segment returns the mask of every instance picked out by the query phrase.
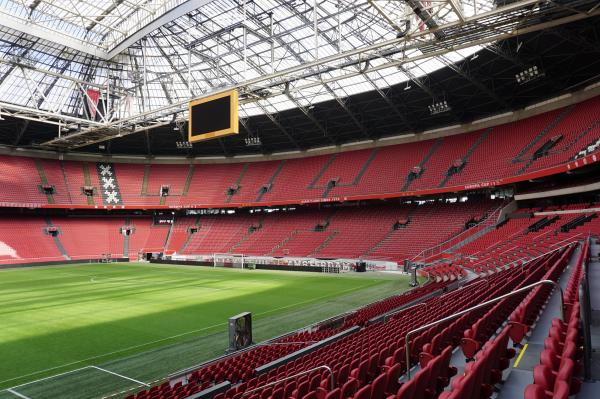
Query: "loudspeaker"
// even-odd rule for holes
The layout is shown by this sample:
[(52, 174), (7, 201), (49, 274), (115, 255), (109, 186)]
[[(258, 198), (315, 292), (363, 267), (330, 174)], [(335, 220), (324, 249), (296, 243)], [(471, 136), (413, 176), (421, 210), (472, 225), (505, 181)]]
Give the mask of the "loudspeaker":
[(366, 272), (366, 262), (362, 261), (358, 261), (356, 265), (356, 271), (359, 272)]

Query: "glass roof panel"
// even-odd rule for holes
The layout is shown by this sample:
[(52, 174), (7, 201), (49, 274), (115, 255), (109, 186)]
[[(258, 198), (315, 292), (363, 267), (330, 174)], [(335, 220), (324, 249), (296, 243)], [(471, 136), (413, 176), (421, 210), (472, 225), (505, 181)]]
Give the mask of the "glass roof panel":
[[(5, 27), (0, 28), (0, 101), (72, 115), (81, 115), (86, 90), (104, 90), (109, 85), (117, 109), (150, 110), (201, 95), (221, 87), (230, 86), (273, 73), (277, 73), (314, 61), (317, 54), (320, 59), (394, 39), (400, 35), (399, 28), (407, 25), (409, 33), (419, 34), (427, 23), (441, 24), (459, 20), (449, 1), (422, 2), (430, 17), (424, 22), (405, 1), (374, 0), (381, 12), (366, 0), (317, 0), (317, 29), (315, 33), (313, 2), (301, 0), (212, 0), (180, 17), (170, 20), (108, 62), (65, 46)], [(407, 74), (397, 67), (401, 60), (423, 54), (418, 48), (388, 48), (386, 53), (365, 52), (359, 56), (370, 61), (354, 62), (356, 58), (340, 59), (339, 64), (347, 61), (349, 65), (335, 68), (315, 67), (295, 72), (285, 95), (275, 81), (262, 83), (252, 88), (265, 89), (265, 98), (259, 102), (245, 102), (241, 107), (247, 116), (293, 108), (297, 103), (307, 106), (320, 102), (405, 82), (444, 67), (445, 63), (431, 56), (414, 61), (402, 61)], [(107, 50), (121, 42), (142, 26), (187, 1), (180, 0), (0, 0), (0, 15), (67, 36), (82, 43)], [(466, 17), (493, 9), (493, 0), (454, 0)], [(444, 55), (447, 62), (458, 62), (481, 48), (474, 47)]]

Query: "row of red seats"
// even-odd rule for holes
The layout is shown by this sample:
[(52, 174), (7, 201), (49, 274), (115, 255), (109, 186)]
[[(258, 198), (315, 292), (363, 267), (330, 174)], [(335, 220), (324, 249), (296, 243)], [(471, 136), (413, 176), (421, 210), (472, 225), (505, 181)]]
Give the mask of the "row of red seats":
[[(510, 219), (507, 223), (459, 249), (458, 252), (462, 254), (464, 258), (459, 262), (463, 266), (471, 269), (477, 273), (490, 273), (522, 263), (570, 242), (579, 240), (591, 233), (600, 233), (600, 224), (597, 218), (587, 222), (568, 232), (560, 232), (559, 227), (581, 216), (582, 212), (573, 214), (552, 214), (548, 217), (558, 216), (557, 220), (536, 232), (528, 232), (527, 227), (542, 219), (542, 216), (527, 218)], [(577, 210), (586, 209), (590, 204), (576, 204), (564, 207), (554, 210)], [(544, 211), (552, 211), (551, 208)]]
[(429, 357), (425, 360), (421, 362), (421, 370), (409, 381), (401, 385), (395, 395), (390, 395), (387, 399), (407, 399), (434, 398), (438, 396), (448, 384), (450, 380), (457, 372), (456, 368), (450, 366), (450, 360), (452, 356), (452, 346), (448, 345), (437, 357)]
[[(368, 149), (287, 160), (220, 164), (115, 164), (113, 168), (121, 195), (119, 205), (142, 206), (166, 204), (183, 206), (192, 205), (246, 204), (256, 202), (315, 200), (322, 198), (330, 180), (338, 181), (327, 197), (398, 193), (404, 190), (425, 190), (438, 188), (445, 182), (445, 186), (459, 186), (517, 176), (526, 171), (534, 171), (568, 162), (583, 148), (600, 136), (600, 96), (573, 106), (485, 130), (375, 149)], [(5, 174), (5, 186), (0, 195), (0, 202), (25, 202), (88, 205), (101, 205), (103, 201), (100, 195), (102, 189), (94, 162), (63, 161), (7, 156), (0, 156), (0, 168)], [(534, 152), (549, 139), (560, 134), (565, 137), (547, 155), (534, 159)], [(90, 199), (83, 194), (82, 186), (95, 186), (96, 194)], [(56, 191), (50, 196), (44, 194), (39, 185), (53, 185)], [(462, 166), (460, 172), (447, 176), (449, 169), (457, 160)], [(169, 186), (169, 197), (160, 197), (161, 186)], [(418, 168), (417, 177), (411, 180), (408, 175)]]
[[(552, 289), (547, 284), (536, 288), (526, 293), (507, 298), (495, 304), (481, 320), (464, 332), (464, 336), (461, 341), (461, 348), (467, 358), (472, 358), (481, 347), (483, 343), (487, 341), (508, 318), (512, 326), (510, 333), (513, 342), (519, 343), (535, 320)], [(575, 246), (571, 246), (563, 251), (557, 251), (549, 255), (546, 260), (538, 259), (525, 266), (531, 272), (524, 276), (520, 284), (514, 288), (517, 289), (541, 280), (549, 279), (556, 282), (568, 263)], [(546, 269), (537, 267), (541, 263), (552, 265)]]
[(570, 396), (577, 394), (580, 388), (581, 382), (575, 375), (581, 370), (581, 336), (579, 332), (580, 317), (579, 312), (579, 287), (584, 271), (584, 265), (589, 259), (589, 242), (586, 238), (580, 255), (564, 292), (564, 307), (565, 320), (554, 319), (548, 335), (544, 342), (544, 349), (540, 355), (540, 364), (535, 367), (533, 373), (533, 383), (526, 388), (525, 399), (566, 399)]
[[(252, 349), (211, 364), (193, 371), (187, 377), (189, 382), (185, 387), (189, 390), (193, 386), (195, 392), (226, 380), (233, 383), (250, 380), (253, 376), (253, 370), (257, 367), (284, 356), (309, 344), (326, 338), (350, 327), (363, 324), (369, 319), (411, 302), (434, 291), (442, 288), (445, 284), (428, 284), (396, 296), (391, 297), (366, 306), (347, 318), (343, 326), (332, 329), (317, 329), (311, 332), (304, 331), (288, 335), (276, 340), (274, 345), (259, 346)], [(164, 396), (171, 398), (179, 398), (179, 394), (184, 392), (182, 388), (173, 386), (171, 390), (169, 384), (162, 384), (160, 389), (153, 387), (148, 390), (141, 391), (135, 395), (130, 395), (127, 399), (147, 399)], [(280, 345), (286, 343), (294, 343), (289, 345)], [(302, 342), (306, 344), (297, 344)], [(185, 393), (189, 393), (186, 389)]]
[(409, 291), (399, 295), (390, 297), (372, 304), (366, 306), (360, 309), (345, 322), (344, 328), (349, 328), (356, 325), (364, 325), (371, 319), (379, 315), (383, 315), (396, 309), (403, 305), (413, 302), (421, 298), (445, 287), (446, 283), (444, 282), (431, 282), (423, 286), (417, 287)]
[[(407, 256), (461, 231), (465, 223), (474, 214), (480, 215), (497, 204), (490, 201), (471, 200), (464, 203), (453, 204), (431, 203), (418, 206), (410, 204), (355, 207), (344, 209), (328, 208), (324, 210), (311, 209), (271, 213), (253, 213), (241, 212), (231, 215), (203, 215), (197, 218), (183, 217), (177, 218), (174, 225), (154, 225), (151, 217), (52, 217), (50, 224), (59, 230), (58, 239), (71, 259), (97, 258), (105, 253), (137, 259), (139, 251), (156, 252), (170, 251), (188, 254), (241, 253), (248, 255), (283, 255), (282, 249), (287, 249), (286, 256), (317, 255), (323, 257), (360, 258), (358, 257), (404, 259), (403, 253)], [(4, 243), (4, 256), (0, 255), (0, 263), (20, 263), (63, 259), (52, 237), (44, 232), (49, 223), (42, 217), (0, 219), (0, 246)], [(409, 227), (393, 231), (394, 224), (399, 220), (398, 216), (414, 210)], [(308, 239), (294, 240), (300, 230), (310, 230)], [(127, 246), (121, 227), (132, 227)], [(440, 219), (450, 216), (451, 222), (440, 224)], [(314, 231), (318, 224), (324, 225), (324, 232)], [(189, 227), (194, 227), (197, 231), (191, 235)], [(419, 240), (423, 236), (428, 236), (428, 240)], [(316, 242), (311, 236), (318, 236)]]
[[(467, 222), (475, 218), (479, 219), (491, 209), (498, 206), (498, 202), (486, 200), (470, 200), (463, 203), (444, 203), (439, 201), (422, 205), (408, 204), (319, 209), (309, 209), (265, 214), (261, 213), (248, 214), (241, 212), (231, 215), (205, 215), (198, 219), (198, 231), (191, 236), (183, 254), (207, 254), (227, 252), (264, 256), (310, 256), (330, 258), (354, 258), (365, 257), (375, 259), (404, 260), (463, 231)], [(181, 230), (180, 223), (189, 226), (189, 217), (177, 222), (172, 230)], [(408, 224), (394, 230), (395, 224), (403, 220)], [(317, 225), (322, 226), (322, 231), (315, 231)], [(181, 250), (171, 245), (170, 249), (177, 251)]]
[[(476, 284), (470, 284), (462, 289), (428, 301), (421, 312), (415, 307), (409, 312), (400, 312), (387, 323), (368, 326), (359, 332), (315, 352), (293, 361), (277, 369), (262, 375), (243, 384), (243, 388), (234, 388), (227, 392), (225, 397), (237, 398), (247, 391), (323, 364), (330, 366), (334, 372), (337, 387), (343, 389), (351, 379), (358, 380), (358, 390), (369, 384), (382, 373), (399, 364), (401, 372), (407, 368), (404, 362), (404, 346), (403, 339), (406, 332), (419, 326), (503, 293), (513, 290), (518, 283), (523, 280), (521, 273), (527, 273), (526, 269), (522, 268), (519, 273), (515, 270), (497, 274), (488, 278), (493, 283), (493, 289)], [(419, 360), (419, 353), (424, 344), (430, 341), (445, 329), (443, 327), (430, 329), (414, 339), (411, 343), (412, 352), (411, 363)], [(321, 382), (321, 388), (327, 387), (328, 379), (324, 377)], [(458, 325), (453, 333), (460, 335), (463, 331)], [(540, 263), (539, 268), (543, 268), (546, 263)], [(466, 319), (465, 323), (475, 321)]]
[(431, 278), (432, 280), (437, 282), (444, 281), (454, 281), (466, 277), (467, 273), (464, 269), (459, 266), (448, 264), (442, 263), (435, 265), (426, 267), (419, 269), (419, 274), (425, 277)]
[(488, 341), (475, 357), (475, 361), (466, 365), (464, 375), (460, 376), (453, 380), (451, 391), (442, 393), (438, 398), (442, 399), (483, 398), (489, 398), (493, 393), (493, 385), (501, 381), (502, 372), (509, 366), (510, 359), (515, 355), (514, 349), (508, 347), (510, 326), (506, 326), (502, 331), (495, 339)]
[[(269, 372), (256, 377), (247, 374), (240, 378), (241, 384), (229, 390), (222, 398), (239, 398), (246, 392), (288, 376), (324, 364), (329, 365), (334, 372), (336, 384), (333, 391), (329, 385), (329, 376), (319, 371), (275, 385), (265, 390), (259, 389), (253, 394), (247, 396), (251, 399), (287, 398), (292, 397), (298, 399), (309, 395), (307, 399), (329, 395), (342, 398), (375, 399), (404, 392), (413, 392), (422, 386), (414, 382), (396, 393), (398, 376), (406, 370), (403, 336), (411, 329), (512, 290), (549, 274), (544, 271), (563, 268), (571, 250), (560, 250), (541, 258), (527, 267), (518, 268), (501, 272), (469, 284), (459, 290), (426, 301), (422, 310), (418, 306), (408, 311), (401, 311), (385, 323), (370, 325), (358, 332)], [(420, 361), (424, 371), (432, 360), (442, 355), (446, 347), (458, 346), (463, 330), (473, 327), (483, 329), (483, 324), (477, 324), (482, 318), (495, 317), (495, 324), (506, 318), (507, 313), (518, 306), (518, 300), (503, 301), (502, 307), (468, 313), (450, 324), (437, 326), (422, 333), (411, 341), (411, 364)], [(430, 371), (433, 379), (447, 379), (451, 376), (439, 371), (446, 368), (430, 367), (437, 372)], [(191, 385), (201, 386), (211, 383), (200, 377), (202, 373), (197, 373), (197, 378), (192, 378)], [(492, 323), (486, 323), (489, 332)], [(503, 312), (500, 317), (497, 313), (498, 309)], [(140, 398), (149, 397), (144, 392)], [(481, 338), (482, 334), (475, 334), (476, 338)], [(235, 365), (239, 367), (243, 364), (239, 362)]]
[[(451, 390), (442, 394), (440, 398), (447, 399), (470, 398), (490, 398), (494, 391), (494, 386), (502, 381), (502, 373), (509, 365), (510, 360), (515, 354), (514, 349), (508, 348), (509, 338), (516, 343), (520, 342), (526, 329), (534, 322), (534, 318), (525, 320), (522, 316), (526, 309), (534, 308), (536, 317), (551, 290), (535, 288), (523, 298), (524, 295), (516, 295), (505, 299), (497, 303), (480, 322), (475, 324), (470, 330), (465, 331), (465, 337), (460, 344), (467, 359), (475, 358), (473, 362), (468, 363), (463, 374), (452, 381)], [(516, 289), (542, 279), (549, 279), (556, 281), (568, 263), (575, 246), (573, 245), (566, 250), (557, 251), (550, 256), (547, 263), (551, 267), (534, 270)], [(504, 317), (496, 317), (519, 304), (510, 317), (511, 321), (518, 320), (529, 324), (512, 322), (505, 326), (493, 340), (488, 339), (502, 324)], [(532, 265), (528, 265), (528, 269), (532, 270)], [(481, 347), (481, 341), (486, 343)]]

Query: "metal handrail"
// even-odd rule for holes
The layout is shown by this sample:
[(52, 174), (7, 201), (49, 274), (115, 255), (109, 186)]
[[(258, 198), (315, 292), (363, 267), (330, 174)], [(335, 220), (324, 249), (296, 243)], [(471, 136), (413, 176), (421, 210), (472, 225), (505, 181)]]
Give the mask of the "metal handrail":
[[(523, 263), (519, 266), (523, 266), (543, 257), (552, 253), (556, 252), (573, 244), (575, 244), (579, 242), (579, 241), (575, 240), (577, 241), (571, 241), (549, 251), (532, 258), (529, 258), (523, 257), (508, 263), (503, 264), (503, 266), (505, 266), (510, 263), (518, 262), (519, 261), (523, 261)], [(480, 263), (473, 265), (475, 266), (479, 264)]]
[(549, 284), (558, 288), (560, 295), (560, 304), (561, 318), (564, 322), (564, 312), (563, 291), (559, 284), (551, 280), (542, 280), (487, 301), (438, 320), (417, 328), (408, 332), (405, 337), (406, 368), (407, 370), (407, 380), (411, 380), (410, 365), (410, 336), (418, 332), (420, 332), (434, 326), (457, 318), (467, 313), (500, 301), (504, 299), (531, 289), (542, 284)]
[[(442, 253), (462, 241), (462, 237), (467, 233), (471, 234), (475, 234), (478, 232), (472, 233), (475, 229), (483, 227), (485, 228), (498, 223), (498, 217), (494, 218), (497, 220), (492, 221), (493, 217), (496, 213), (500, 214), (504, 206), (500, 206), (492, 211), (486, 218), (475, 225), (451, 237), (443, 242), (430, 247), (423, 250), (412, 258), (411, 260), (417, 260), (421, 258), (426, 259), (437, 254)], [(449, 247), (442, 250), (441, 248), (446, 244), (456, 241), (458, 239), (457, 243), (449, 246)], [(436, 253), (433, 252), (437, 249), (440, 251)], [(431, 255), (426, 256), (427, 253), (431, 253)]]
[(323, 365), (304, 371), (300, 372), (291, 376), (286, 377), (272, 382), (245, 392), (240, 396), (242, 397), (254, 392), (258, 391), (285, 381), (296, 378), (303, 375), (309, 374), (316, 370), (323, 369), (327, 370), (330, 374), (330, 390), (333, 390), (335, 387), (335, 378), (333, 372), (329, 366)]

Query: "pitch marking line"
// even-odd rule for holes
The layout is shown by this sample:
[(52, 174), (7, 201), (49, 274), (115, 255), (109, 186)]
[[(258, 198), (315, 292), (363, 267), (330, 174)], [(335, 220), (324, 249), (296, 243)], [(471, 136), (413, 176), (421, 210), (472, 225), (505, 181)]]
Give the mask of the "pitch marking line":
[(16, 396), (23, 399), (32, 399), (28, 397), (19, 393), (12, 389), (6, 389), (6, 391), (11, 393)]
[(90, 366), (90, 367), (119, 377), (136, 383), (137, 384), (149, 387), (150, 385), (141, 381), (125, 376), (115, 372), (110, 371), (100, 367), (94, 366)]
[[(10, 389), (15, 390), (14, 389), (40, 382), (70, 374), (89, 368), (91, 366), (86, 366), (81, 368), (80, 368), (53, 375), (39, 379), (14, 386), (10, 388)], [(18, 377), (10, 380), (6, 380), (5, 382), (11, 381), (15, 379), (21, 378), (22, 377)], [(38, 375), (38, 372), (34, 373)], [(9, 389), (5, 389), (8, 391)]]
[[(228, 322), (224, 322), (202, 328), (185, 332), (168, 337), (125, 348), (80, 360), (53, 367), (37, 371), (9, 379), (0, 381), (0, 384), (43, 373), (57, 369), (63, 368), (119, 353), (126, 352), (135, 349), (147, 346), (203, 331), (228, 324)], [(338, 296), (355, 290), (355, 288), (340, 291), (335, 294), (326, 295), (318, 297), (273, 309), (260, 313), (256, 313), (256, 316), (260, 316), (301, 305), (314, 302), (317, 302), (322, 299)], [(87, 368), (92, 366), (86, 366), (81, 368), (72, 370), (52, 376), (51, 376), (12, 387), (12, 388), (16, 388), (20, 386), (26, 385), (67, 374)], [(370, 286), (366, 286), (365, 288), (370, 288)]]

